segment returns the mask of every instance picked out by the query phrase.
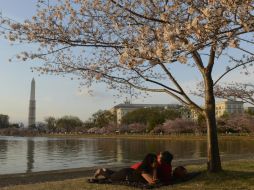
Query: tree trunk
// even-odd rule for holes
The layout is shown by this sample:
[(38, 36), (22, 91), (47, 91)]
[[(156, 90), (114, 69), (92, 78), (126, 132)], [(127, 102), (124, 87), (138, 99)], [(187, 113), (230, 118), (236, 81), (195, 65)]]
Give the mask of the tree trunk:
[(206, 73), (205, 82), (205, 115), (207, 127), (207, 157), (208, 159), (207, 164), (207, 168), (209, 172), (218, 172), (222, 170), (220, 156), (218, 142), (217, 129), (215, 113), (215, 100), (213, 92), (213, 81), (211, 77), (211, 73), (207, 74)]

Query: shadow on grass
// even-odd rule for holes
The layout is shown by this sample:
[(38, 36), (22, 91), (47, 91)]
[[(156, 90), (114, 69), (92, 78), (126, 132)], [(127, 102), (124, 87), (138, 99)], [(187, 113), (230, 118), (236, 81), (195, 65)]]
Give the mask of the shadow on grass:
[(90, 176), (94, 173), (94, 169), (90, 169), (92, 170), (81, 171), (77, 170), (76, 171), (74, 170), (60, 171), (36, 172), (28, 174), (22, 174), (4, 175), (0, 176), (0, 190), (1, 188), (1, 187), (17, 185), (23, 185), (28, 184), (41, 183), (55, 181), (62, 181), (68, 179), (72, 179), (86, 177)]
[(209, 173), (206, 171), (202, 171), (200, 177), (199, 175), (196, 179), (195, 177), (195, 182), (199, 183), (200, 182), (205, 182), (207, 185), (212, 184), (217, 184), (217, 185), (221, 184), (225, 184), (230, 183), (233, 181), (235, 182), (240, 181), (248, 183), (254, 184), (254, 172), (252, 171), (242, 171), (228, 170), (224, 170), (224, 171), (217, 173)]
[(118, 185), (127, 186), (135, 188), (144, 189), (156, 189), (161, 187), (170, 186), (183, 183), (188, 181), (192, 181), (193, 179), (198, 177), (201, 173), (202, 172), (191, 172), (183, 178), (181, 179), (173, 178), (171, 182), (172, 183), (166, 184), (160, 183), (152, 185), (146, 183), (140, 182), (128, 181), (111, 181), (113, 180), (102, 178), (104, 179), (88, 179), (87, 181), (88, 183), (103, 184)]

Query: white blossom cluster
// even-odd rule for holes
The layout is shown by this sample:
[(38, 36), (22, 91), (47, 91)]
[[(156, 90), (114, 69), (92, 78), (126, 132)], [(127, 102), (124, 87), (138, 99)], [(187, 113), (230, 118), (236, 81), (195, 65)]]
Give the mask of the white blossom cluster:
[[(217, 59), (231, 48), (239, 50), (245, 57), (240, 60), (229, 54), (230, 59), (236, 62), (242, 61), (242, 65), (252, 62), (254, 53), (249, 49), (241, 46), (242, 42), (253, 45), (253, 28), (254, 24), (253, 13), (254, 0), (158, 0), (154, 1), (142, 0), (64, 0), (52, 1), (38, 0), (38, 13), (29, 20), (19, 23), (7, 18), (1, 18), (2, 34), (12, 42), (29, 43), (36, 43), (40, 45), (38, 51), (22, 52), (15, 58), (23, 60), (38, 58), (43, 59), (45, 64), (34, 69), (42, 73), (71, 74), (77, 75), (84, 85), (90, 86), (93, 82), (106, 82), (110, 88), (117, 88), (123, 93), (128, 91), (126, 86), (146, 91), (165, 92), (173, 96), (183, 103), (198, 108), (190, 99), (177, 80), (170, 69), (170, 63), (179, 63), (191, 65), (198, 69), (205, 80), (212, 80), (206, 73), (212, 73), (215, 58)], [(208, 91), (208, 82), (204, 83)], [(205, 60), (202, 54), (208, 55)], [(236, 67), (229, 67), (230, 71)]]

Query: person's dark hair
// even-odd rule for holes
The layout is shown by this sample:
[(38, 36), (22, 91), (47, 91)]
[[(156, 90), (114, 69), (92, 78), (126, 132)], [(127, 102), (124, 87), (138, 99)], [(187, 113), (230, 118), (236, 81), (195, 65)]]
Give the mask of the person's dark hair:
[(163, 163), (170, 164), (171, 164), (171, 163), (173, 159), (173, 155), (168, 151), (163, 151), (165, 152), (161, 152), (162, 156), (161, 158)]
[(177, 179), (182, 179), (186, 178), (187, 174), (187, 169), (185, 167), (181, 166), (177, 166), (173, 171), (173, 177)]
[(147, 173), (151, 172), (153, 168), (152, 169), (152, 164), (156, 162), (157, 162), (157, 158), (156, 154), (150, 153), (148, 154), (147, 154), (142, 162), (142, 163), (138, 169), (139, 171), (143, 172), (147, 172)]

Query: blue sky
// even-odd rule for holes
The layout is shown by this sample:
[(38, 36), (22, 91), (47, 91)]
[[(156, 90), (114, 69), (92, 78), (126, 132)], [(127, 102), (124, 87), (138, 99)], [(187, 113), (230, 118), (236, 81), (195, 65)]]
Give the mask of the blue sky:
[[(10, 122), (22, 122), (27, 123), (30, 88), (32, 78), (34, 77), (36, 82), (36, 91), (37, 121), (43, 121), (44, 117), (51, 116), (60, 117), (66, 115), (72, 115), (80, 117), (80, 119), (85, 120), (94, 112), (95, 112), (99, 109), (108, 109), (114, 105), (113, 97), (108, 93), (103, 93), (99, 91), (95, 91), (95, 96), (92, 97), (88, 95), (86, 89), (82, 89), (83, 93), (81, 95), (78, 89), (79, 85), (77, 81), (73, 81), (59, 77), (46, 75), (38, 76), (38, 73), (32, 73), (30, 67), (35, 63), (29, 62), (8, 62), (9, 58), (14, 57), (16, 52), (22, 51), (23, 46), (17, 45), (10, 46), (8, 42), (1, 40), (0, 53), (0, 85), (1, 89), (0, 98), (0, 113), (10, 115)], [(35, 1), (31, 0), (6, 0), (1, 2), (1, 10), (3, 15), (21, 21), (35, 13)]]
[[(17, 51), (18, 53), (29, 46), (17, 45), (10, 46), (8, 42), (0, 39), (0, 86), (1, 90), (0, 97), (0, 114), (6, 114), (10, 116), (10, 122), (23, 122), (27, 125), (29, 100), (31, 80), (34, 76), (36, 83), (36, 93), (37, 121), (43, 121), (46, 116), (53, 116), (58, 118), (65, 115), (70, 115), (77, 116), (83, 121), (89, 118), (91, 114), (101, 109), (109, 109), (115, 105), (124, 101), (125, 97), (124, 95), (122, 99), (115, 99), (112, 92), (105, 89), (103, 85), (97, 85), (92, 88), (94, 96), (88, 95), (88, 89), (84, 87), (79, 91), (79, 81), (68, 80), (68, 77), (64, 78), (55, 76), (44, 75), (40, 76), (36, 73), (31, 72), (30, 68), (35, 62), (11, 62), (7, 61), (14, 56)], [(2, 14), (16, 20), (21, 21), (34, 15), (36, 10), (36, 0), (2, 0), (0, 10)], [(199, 77), (190, 69), (184, 73), (183, 66), (180, 65), (175, 68), (175, 73), (179, 76), (184, 76), (182, 82), (188, 89), (192, 89), (195, 82), (198, 82)], [(149, 98), (131, 100), (135, 103), (176, 103), (175, 100), (167, 95), (159, 94), (152, 94)], [(233, 72), (231, 76), (224, 79), (224, 81), (231, 81), (232, 78), (238, 81), (244, 81), (253, 82), (253, 78), (250, 76), (245, 78), (237, 72)], [(222, 67), (217, 69), (221, 71)]]
[[(28, 111), (31, 81), (34, 76), (36, 84), (36, 113), (37, 121), (43, 121), (46, 116), (53, 116), (58, 118), (67, 115), (77, 116), (84, 121), (89, 118), (92, 114), (100, 109), (109, 109), (115, 105), (123, 102), (126, 98), (118, 99), (116, 100), (111, 92), (104, 88), (103, 85), (92, 87), (93, 93), (93, 97), (87, 93), (89, 89), (83, 88), (79, 91), (79, 82), (70, 80), (67, 78), (46, 75), (38, 76), (38, 73), (31, 72), (30, 67), (36, 63), (30, 62), (8, 62), (10, 58), (15, 57), (15, 53), (23, 50), (24, 46), (20, 45), (15, 45), (11, 46), (8, 42), (0, 39), (0, 88), (2, 89), (0, 95), (0, 114), (6, 114), (10, 116), (10, 122), (23, 122), (27, 125), (28, 115)], [(35, 14), (36, 8), (35, 6), (36, 0), (2, 0), (0, 10), (3, 16), (7, 16), (16, 20), (21, 21), (30, 17)], [(146, 99), (141, 99), (133, 101), (136, 103), (152, 102), (153, 103), (169, 103), (176, 102), (172, 99), (165, 95), (160, 95), (160, 99), (156, 95)]]

